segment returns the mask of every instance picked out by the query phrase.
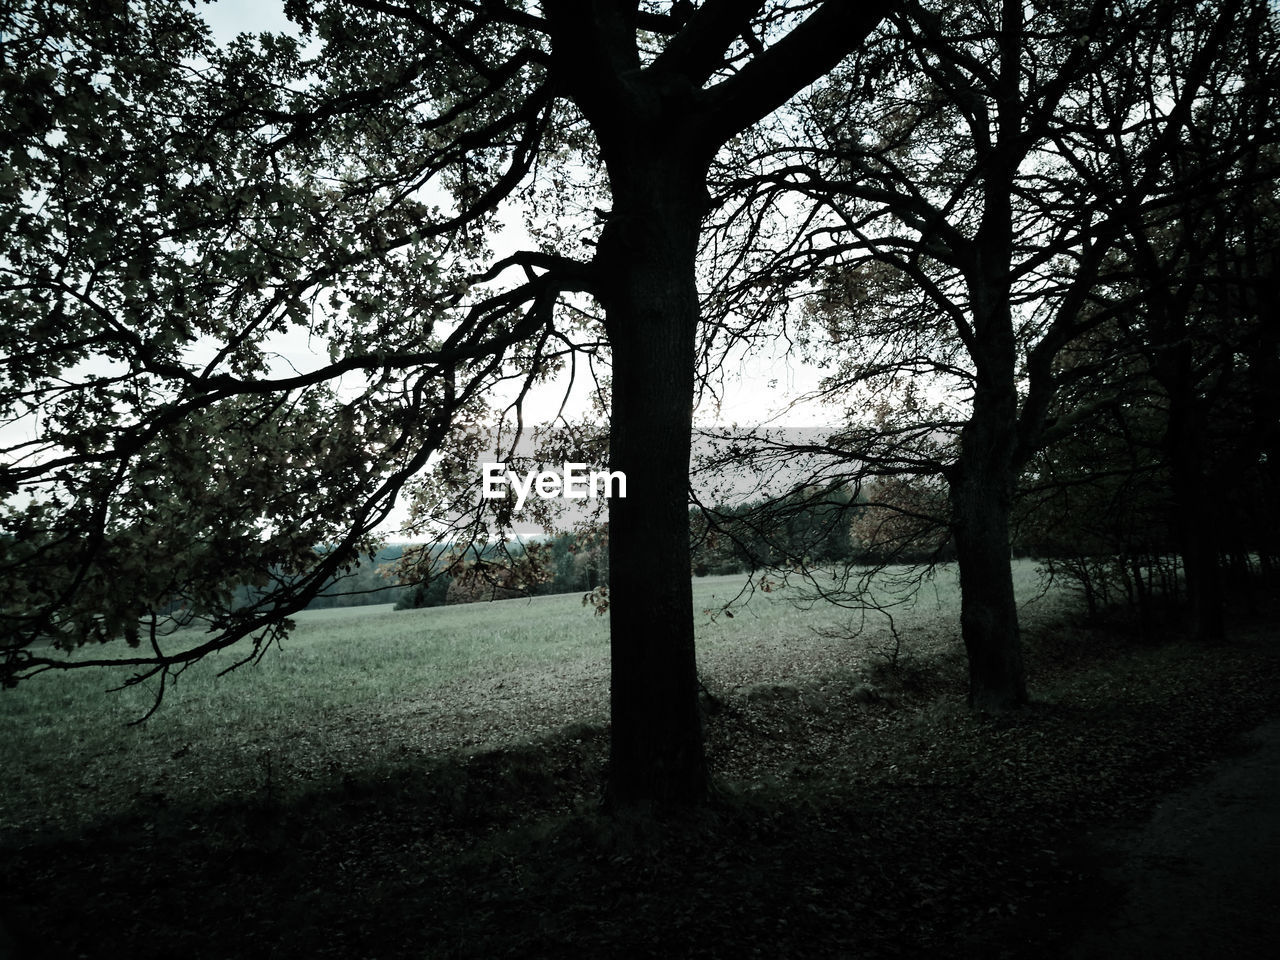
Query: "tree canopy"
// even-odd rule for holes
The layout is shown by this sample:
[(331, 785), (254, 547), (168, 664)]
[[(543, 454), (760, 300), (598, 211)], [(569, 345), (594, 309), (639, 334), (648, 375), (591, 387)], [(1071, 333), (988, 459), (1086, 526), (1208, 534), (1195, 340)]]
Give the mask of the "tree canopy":
[[(1156, 0), (1132, 3), (960, 4), (944, 12), (924, 3), (897, 5), (858, 52), (800, 102), (804, 136), (759, 143), (726, 178), (724, 189), (761, 224), (789, 220), (799, 225), (773, 244), (768, 260), (780, 283), (809, 294), (798, 341), (831, 371), (818, 393), (847, 416), (847, 428), (795, 452), (808, 457), (821, 449), (855, 480), (877, 479), (880, 494), (902, 487), (904, 476), (934, 476), (946, 482), (950, 501), (915, 517), (948, 528), (961, 571), (971, 702), (1000, 710), (1027, 699), (1009, 566), (1014, 496), (1031, 460), (1133, 395), (1125, 383), (1145, 373), (1166, 384), (1171, 422), (1165, 444), (1182, 528), (1177, 537), (1193, 597), (1213, 583), (1208, 511), (1193, 506), (1209, 475), (1201, 442), (1209, 382), (1254, 336), (1260, 316), (1239, 308), (1226, 335), (1219, 307), (1232, 299), (1243, 307), (1259, 272), (1259, 214), (1274, 204), (1274, 125), (1262, 116), (1275, 93), (1262, 78), (1278, 59), (1274, 14), (1264, 3), (1217, 4)], [(902, 497), (872, 497), (867, 513), (904, 518)], [(755, 455), (786, 456), (778, 443), (756, 438)], [(1238, 476), (1261, 455), (1255, 447), (1233, 466)], [(1205, 274), (1211, 263), (1233, 279)]]
[[(7, 127), (0, 288), (11, 323), (4, 329), (5, 527), (2, 556), (5, 682), (48, 670), (123, 662), (158, 677), (247, 636), (255, 657), (321, 585), (374, 546), (376, 529), (404, 494), (436, 507), (428, 466), (466, 443), (499, 383), (514, 382), (518, 397), (574, 354), (608, 342), (611, 368), (610, 460), (636, 491), (613, 509), (609, 529), (614, 668), (612, 796), (619, 802), (682, 802), (705, 795), (688, 581), (687, 474), (699, 307), (695, 265), (702, 221), (710, 206), (705, 174), (722, 146), (844, 59), (880, 16), (837, 2), (576, 3), (444, 2), (425, 8), (376, 0), (290, 1), (285, 9), (301, 36), (245, 36), (216, 48), (200, 18), (184, 3), (74, 5), (47, 0), (5, 14), (3, 76)], [(328, 355), (312, 367), (291, 370), (273, 354), (288, 331), (305, 331)], [(137, 649), (124, 659), (65, 656), (62, 651), (124, 635)], [(494, 253), (505, 219), (525, 212), (526, 248)], [(258, 587), (258, 601), (236, 605), (234, 584)], [(206, 633), (174, 632), (198, 621)]]

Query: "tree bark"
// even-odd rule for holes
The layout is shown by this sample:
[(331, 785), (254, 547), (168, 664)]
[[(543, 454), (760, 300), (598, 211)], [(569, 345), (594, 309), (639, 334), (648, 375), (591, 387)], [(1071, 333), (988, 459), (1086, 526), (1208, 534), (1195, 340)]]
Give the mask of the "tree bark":
[(1174, 347), (1161, 378), (1170, 397), (1166, 441), (1173, 495), (1173, 526), (1183, 562), (1190, 626), (1196, 639), (1208, 642), (1219, 642), (1225, 634), (1224, 610), (1225, 601), (1220, 564), (1217, 512), (1212, 495), (1205, 496), (1210, 486), (1205, 469), (1204, 432), (1206, 427), (1202, 399), (1196, 395), (1190, 345)]
[(968, 706), (977, 711), (1002, 712), (1021, 707), (1028, 699), (1013, 583), (1009, 534), (1012, 494), (1019, 472), (1031, 446), (1027, 437), (1019, 437), (1018, 350), (1011, 305), (1011, 265), (1014, 257), (1013, 188), (1023, 150), (1020, 139), (1023, 109), (1019, 81), (1022, 52), (1022, 7), (1014, 0), (1003, 0), (998, 79), (996, 83), (997, 127), (995, 143), (983, 151), (983, 196), (981, 222), (962, 265), (970, 298), (971, 325), (967, 346), (975, 372), (972, 412), (961, 433), (959, 459), (949, 478), (961, 595), (961, 630), (969, 664)]
[(625, 178), (614, 176), (614, 206), (599, 245), (600, 290), (614, 362), (610, 442), (611, 469), (626, 473), (628, 497), (610, 501), (611, 747), (605, 804), (612, 809), (662, 810), (696, 805), (708, 799), (709, 785), (698, 707), (691, 588), (688, 493), (698, 300), (695, 277), (698, 236), (707, 201), (704, 181), (696, 167), (680, 161), (678, 148), (665, 155), (632, 154)]
[(1009, 535), (1016, 401), (1011, 379), (1007, 389), (986, 387), (979, 378), (972, 414), (962, 433), (960, 462), (951, 475), (950, 492), (961, 595), (961, 631), (969, 666), (969, 706), (976, 711), (1000, 712), (1016, 709), (1028, 701), (1012, 575)]
[(969, 665), (968, 705), (976, 711), (1001, 712), (1020, 707), (1028, 701), (1013, 583), (1009, 537), (1012, 491), (1030, 445), (1026, 436), (1020, 452), (1017, 342), (1010, 303), (1014, 252), (1013, 193), (1021, 157), (1025, 154), (1021, 84), (1024, 8), (1016, 0), (1002, 0), (997, 77), (993, 89), (996, 108), (993, 143), (986, 128), (978, 130), (983, 188), (980, 226), (964, 253), (963, 269), (970, 298), (971, 325), (967, 346), (976, 373), (971, 415), (961, 432), (959, 459), (949, 478), (961, 595), (961, 631)]

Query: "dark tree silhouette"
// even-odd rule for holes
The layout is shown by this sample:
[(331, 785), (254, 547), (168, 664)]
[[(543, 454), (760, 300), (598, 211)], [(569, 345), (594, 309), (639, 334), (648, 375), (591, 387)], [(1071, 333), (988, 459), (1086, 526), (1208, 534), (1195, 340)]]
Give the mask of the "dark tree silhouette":
[[(699, 803), (708, 787), (699, 726), (690, 592), (687, 487), (699, 304), (695, 267), (702, 223), (710, 209), (706, 173), (724, 145), (840, 63), (879, 21), (880, 10), (842, 2), (516, 2), (452, 0), (427, 6), (380, 0), (291, 1), (285, 6), (303, 36), (244, 38), (215, 50), (184, 3), (155, 3), (142, 10), (45, 2), (5, 13), (3, 79), (10, 146), (3, 198), (4, 379), (6, 531), (1, 562), (7, 683), (49, 669), (123, 662), (162, 680), (199, 657), (249, 636), (257, 656), (323, 583), (371, 546), (375, 529), (405, 492), (420, 492), (419, 515), (432, 520), (436, 494), (417, 479), (434, 454), (463, 454), (496, 384), (513, 380), (524, 391), (592, 337), (569, 307), (588, 294), (602, 307), (612, 366), (611, 466), (628, 474), (629, 497), (613, 502), (609, 525), (613, 725), (608, 797), (616, 807)], [(295, 374), (269, 362), (273, 333), (305, 328), (330, 346), (329, 360)], [(534, 246), (498, 257), (488, 248), (506, 210), (527, 209)], [(137, 645), (122, 661), (58, 652), (122, 634)], [(229, 591), (235, 583), (253, 583), (262, 599), (236, 607)], [(172, 628), (199, 619), (209, 630), (195, 642)]]
[[(855, 465), (861, 478), (932, 472), (945, 478), (950, 493), (950, 525), (962, 586), (961, 627), (970, 665), (969, 701), (981, 710), (1014, 708), (1027, 699), (1010, 565), (1010, 520), (1017, 479), (1035, 452), (1091, 413), (1088, 405), (1068, 412), (1053, 407), (1054, 397), (1081, 378), (1100, 384), (1097, 368), (1061, 363), (1065, 350), (1111, 319), (1142, 307), (1143, 295), (1118, 283), (1134, 273), (1126, 239), (1132, 220), (1183, 206), (1186, 195), (1169, 182), (1168, 169), (1252, 35), (1240, 13), (1247, 5), (1255, 22), (1263, 4), (1201, 5), (1154, 0), (1131, 3), (960, 5), (943, 14), (924, 4), (903, 3), (851, 62), (848, 76), (837, 74), (805, 100), (808, 131), (799, 148), (767, 143), (728, 177), (726, 192), (763, 212), (806, 198), (803, 228), (771, 254), (781, 283), (815, 285), (810, 338), (834, 369), (822, 391), (851, 412), (850, 429), (830, 439), (828, 452)], [(1134, 69), (1150, 80), (1140, 90), (1116, 78)], [(1094, 397), (1098, 405), (1116, 402), (1113, 391)]]

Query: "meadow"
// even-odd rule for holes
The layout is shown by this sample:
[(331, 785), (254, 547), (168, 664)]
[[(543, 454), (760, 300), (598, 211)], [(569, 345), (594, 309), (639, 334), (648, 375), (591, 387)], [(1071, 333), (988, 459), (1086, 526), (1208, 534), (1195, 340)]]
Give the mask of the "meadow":
[[(156, 687), (151, 683), (116, 690), (131, 672), (94, 670), (47, 673), (0, 695), (0, 723), (6, 731), (0, 753), (7, 780), (0, 804), (0, 842), (19, 833), (59, 829), (127, 810), (141, 797), (172, 802), (244, 799), (268, 789), (276, 796), (305, 791), (394, 762), (539, 737), (572, 723), (603, 724), (607, 715), (608, 621), (573, 594), (397, 611), (386, 605), (301, 612), (292, 635), (261, 658), (219, 678), (218, 673), (243, 655), (235, 647), (198, 662), (167, 688), (160, 711), (141, 725), (130, 725), (151, 707)], [(885, 617), (806, 600), (813, 589), (795, 577), (790, 584), (739, 575), (693, 579), (700, 671), (704, 685), (720, 696), (761, 684), (783, 684), (870, 668), (890, 658), (894, 645)], [(958, 594), (954, 569), (944, 566), (912, 596), (903, 585), (909, 570), (891, 570), (875, 584), (874, 600), (892, 603), (896, 628), (908, 637), (906, 655), (957, 649)], [(1045, 594), (1033, 563), (1022, 562), (1016, 579), (1028, 616), (1053, 608), (1059, 597)]]
[(707, 689), (706, 746), (720, 794), (705, 818), (662, 826), (614, 822), (598, 813), (598, 793), (607, 756), (608, 624), (574, 594), (407, 611), (370, 607), (300, 613), (294, 633), (259, 663), (216, 677), (234, 656), (213, 657), (184, 673), (150, 721), (128, 726), (152, 705), (149, 690), (105, 691), (122, 680), (93, 670), (43, 676), (0, 695), (0, 956), (5, 926), (31, 957), (339, 958), (665, 956), (1045, 956), (1099, 905), (1098, 857), (1080, 855), (1082, 831), (1140, 820), (1163, 793), (1230, 749), (1236, 735), (1280, 709), (1280, 663), (1270, 619), (1249, 623), (1229, 648), (1134, 639), (1122, 624), (1083, 625), (1067, 597), (1044, 587), (1032, 563), (1018, 563), (1016, 573), (1035, 705), (1019, 717), (980, 719), (966, 711), (955, 571), (945, 567), (910, 598), (882, 580), (876, 597), (903, 600), (887, 617), (805, 601), (799, 583), (744, 586), (743, 576), (694, 579), (700, 676)]
[[(277, 786), (369, 760), (387, 747), (405, 747), (403, 718), (431, 716), (436, 722), (416, 735), (417, 745), (445, 750), (536, 733), (540, 705), (555, 694), (568, 700), (557, 720), (601, 721), (608, 656), (608, 622), (574, 594), (533, 598), (400, 611), (386, 605), (300, 612), (292, 635), (258, 661), (219, 678), (218, 673), (242, 655), (237, 648), (218, 653), (193, 666), (168, 688), (160, 711), (142, 725), (129, 725), (147, 712), (156, 693), (153, 682), (117, 690), (132, 671), (87, 670), (45, 674), (0, 695), (0, 723), (6, 731), (0, 751), (7, 782), (0, 804), (0, 835), (32, 827), (33, 816), (44, 827), (125, 806), (140, 792), (170, 791), (226, 798), (258, 787), (270, 754)], [(709, 650), (804, 639), (805, 630), (784, 591), (752, 593), (731, 618), (711, 616), (744, 586), (743, 576), (695, 580), (701, 645)], [(494, 726), (514, 698), (526, 712), (505, 730)], [(825, 622), (822, 613), (811, 611), (808, 619)]]

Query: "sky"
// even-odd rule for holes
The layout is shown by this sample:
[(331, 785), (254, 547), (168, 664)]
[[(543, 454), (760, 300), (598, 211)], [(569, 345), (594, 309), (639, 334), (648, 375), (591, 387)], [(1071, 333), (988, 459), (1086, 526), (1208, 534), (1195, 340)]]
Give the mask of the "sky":
[(200, 10), (213, 31), (215, 41), (222, 45), (243, 32), (257, 33), (266, 31), (273, 32), (285, 31), (294, 32), (292, 25), (284, 13), (282, 0), (217, 0), (213, 3), (202, 3)]

